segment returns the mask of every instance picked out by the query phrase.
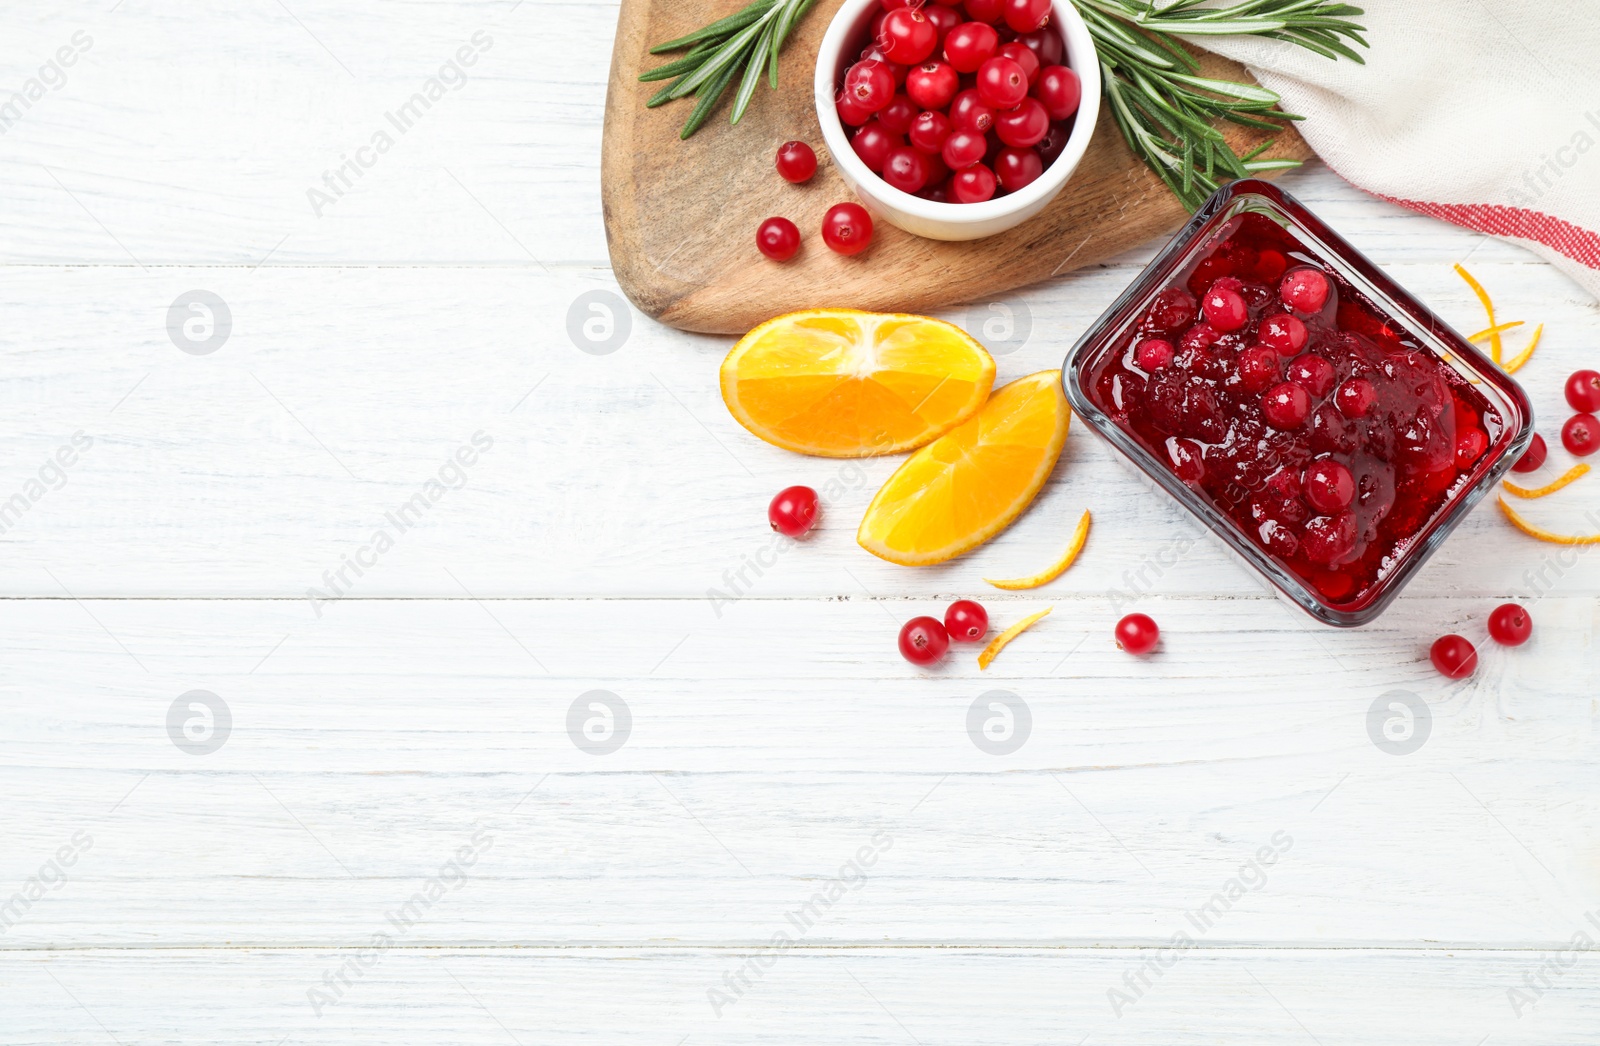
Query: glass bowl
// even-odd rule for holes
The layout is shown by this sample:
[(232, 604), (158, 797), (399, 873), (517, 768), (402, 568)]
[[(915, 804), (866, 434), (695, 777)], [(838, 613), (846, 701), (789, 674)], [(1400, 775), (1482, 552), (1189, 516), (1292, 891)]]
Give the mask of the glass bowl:
[(1363, 625), (1381, 614), (1478, 501), (1497, 484), (1533, 438), (1532, 406), (1515, 381), (1286, 192), (1262, 181), (1244, 179), (1219, 189), (1071, 349), (1063, 369), (1064, 388), (1075, 411), (1152, 484), (1171, 495), (1275, 591), (1322, 623), (1344, 627)]

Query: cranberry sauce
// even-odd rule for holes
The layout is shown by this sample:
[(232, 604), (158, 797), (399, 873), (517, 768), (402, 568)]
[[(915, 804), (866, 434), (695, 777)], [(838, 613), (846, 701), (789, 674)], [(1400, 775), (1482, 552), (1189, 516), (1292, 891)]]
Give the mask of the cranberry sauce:
[(1228, 221), (1198, 258), (1153, 299), (1131, 330), (1089, 367), (1084, 390), (1097, 406), (1185, 483), (1199, 491), (1268, 554), (1332, 605), (1355, 604), (1373, 589), (1462, 486), (1504, 426), (1499, 413), (1463, 377), (1435, 357), (1286, 230), (1262, 214), (1248, 213)]

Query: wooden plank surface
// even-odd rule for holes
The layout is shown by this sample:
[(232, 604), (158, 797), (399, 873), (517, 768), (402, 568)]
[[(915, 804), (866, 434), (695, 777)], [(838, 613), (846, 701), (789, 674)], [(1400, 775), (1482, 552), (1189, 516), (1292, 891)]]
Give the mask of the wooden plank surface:
[[(811, 80), (817, 49), (839, 0), (818, 3), (784, 49), (779, 90), (762, 88), (737, 128), (720, 113), (686, 142), (677, 137), (686, 113), (682, 103), (647, 110), (643, 105), (662, 85), (638, 82), (639, 73), (661, 62), (647, 48), (690, 32), (707, 20), (707, 7), (692, 0), (623, 0), (608, 92), (602, 181), (608, 240), (616, 279), (641, 311), (677, 328), (724, 333), (741, 332), (772, 316), (823, 303), (878, 310), (926, 311), (1014, 290), (1114, 256), (1179, 227), (1188, 213), (1128, 149), (1103, 105), (1092, 145), (1063, 191), (1043, 213), (1013, 230), (977, 241), (949, 243), (920, 239), (879, 220), (868, 252), (848, 259), (825, 249), (820, 240), (821, 215), (834, 203), (854, 198), (834, 168), (822, 141), (812, 99)], [(792, 218), (803, 232), (802, 252), (782, 267), (766, 261), (753, 248), (754, 229), (773, 213)], [(819, 156), (818, 174), (804, 186), (790, 186), (774, 173), (771, 159), (778, 145), (795, 137), (812, 143)], [(1286, 127), (1267, 156), (1304, 159), (1310, 152), (1294, 131)], [(1243, 154), (1271, 135), (1229, 126), (1229, 141)], [(1238, 64), (1207, 56), (1206, 75), (1249, 79)]]

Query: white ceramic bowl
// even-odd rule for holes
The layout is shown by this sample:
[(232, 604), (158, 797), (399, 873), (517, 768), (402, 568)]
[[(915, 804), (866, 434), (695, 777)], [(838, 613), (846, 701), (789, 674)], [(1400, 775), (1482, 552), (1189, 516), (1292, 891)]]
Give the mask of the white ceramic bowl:
[(840, 174), (871, 212), (904, 230), (928, 238), (953, 241), (977, 239), (1007, 230), (1038, 214), (1059, 193), (1085, 153), (1096, 125), (1101, 91), (1100, 70), (1093, 41), (1079, 14), (1069, 0), (1057, 0), (1050, 25), (1061, 34), (1066, 48), (1064, 62), (1078, 74), (1082, 88), (1082, 103), (1063, 151), (1038, 179), (1019, 191), (976, 204), (942, 203), (927, 200), (891, 187), (867, 167), (856, 154), (836, 110), (836, 87), (843, 71), (856, 59), (872, 16), (880, 9), (880, 0), (846, 0), (831, 23), (821, 44), (814, 79), (815, 104), (824, 139)]

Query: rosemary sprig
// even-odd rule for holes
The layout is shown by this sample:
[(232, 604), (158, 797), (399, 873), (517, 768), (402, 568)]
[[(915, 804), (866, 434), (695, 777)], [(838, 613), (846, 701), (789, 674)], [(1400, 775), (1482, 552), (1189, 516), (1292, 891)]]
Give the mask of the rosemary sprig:
[(764, 71), (773, 90), (778, 86), (778, 56), (788, 36), (817, 0), (755, 0), (741, 10), (682, 37), (651, 47), (651, 55), (687, 51), (683, 56), (641, 74), (641, 82), (672, 80), (646, 103), (651, 108), (691, 95), (697, 103), (679, 135), (685, 140), (703, 125), (742, 68), (743, 74), (734, 97), (729, 123), (737, 124), (747, 110)]
[(1129, 145), (1191, 211), (1198, 208), (1222, 180), (1300, 166), (1296, 160), (1257, 158), (1273, 143), (1269, 140), (1245, 156), (1238, 156), (1215, 125), (1217, 118), (1256, 129), (1277, 130), (1281, 123), (1302, 118), (1279, 109), (1279, 95), (1259, 86), (1199, 76), (1199, 62), (1177, 41), (1176, 36), (1257, 35), (1289, 41), (1329, 57), (1364, 61), (1344, 40), (1366, 47), (1363, 27), (1348, 19), (1364, 11), (1336, 0), (1247, 0), (1224, 7), (1200, 7), (1207, 0), (1174, 0), (1158, 8), (1151, 0), (1074, 0), (1098, 48), (1106, 97), (1115, 121)]

